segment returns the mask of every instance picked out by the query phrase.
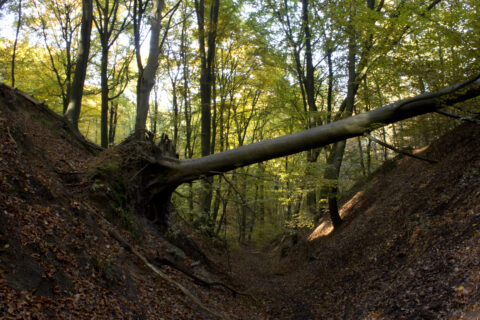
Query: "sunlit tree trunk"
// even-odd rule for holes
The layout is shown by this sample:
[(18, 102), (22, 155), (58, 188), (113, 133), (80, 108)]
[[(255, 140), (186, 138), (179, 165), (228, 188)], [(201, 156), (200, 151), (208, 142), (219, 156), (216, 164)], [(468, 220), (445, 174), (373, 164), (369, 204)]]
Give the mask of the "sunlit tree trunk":
[(92, 0), (82, 0), (82, 14), (81, 35), (78, 54), (72, 86), (69, 104), (65, 113), (65, 117), (73, 126), (78, 131), (78, 124), (80, 113), (86, 75), (88, 63), (88, 59), (90, 50), (93, 8)]
[(162, 19), (162, 12), (165, 4), (164, 0), (155, 0), (153, 3), (151, 23), (150, 47), (146, 65), (139, 75), (137, 86), (137, 108), (135, 124), (135, 135), (140, 138), (144, 136), (146, 129), (146, 123), (148, 112), (150, 94), (154, 84), (156, 72), (158, 67), (158, 60), (160, 53), (160, 34), (162, 27), (161, 23)]
[(11, 79), (12, 87), (15, 87), (15, 71), (16, 53), (19, 35), (22, 23), (22, 0), (19, 0), (18, 9), (18, 14), (16, 31), (14, 44), (13, 49), (11, 67)]
[(100, 68), (101, 88), (101, 119), (100, 123), (101, 135), (101, 146), (107, 149), (109, 142), (108, 117), (109, 101), (112, 99), (109, 97), (110, 91), (108, 75), (109, 52), (113, 44), (118, 38), (120, 33), (124, 31), (129, 16), (125, 17), (121, 24), (117, 20), (120, 4), (120, 0), (104, 0), (106, 1), (95, 0), (97, 11), (97, 16), (94, 16), (94, 23), (99, 34), (101, 49), (101, 64)]

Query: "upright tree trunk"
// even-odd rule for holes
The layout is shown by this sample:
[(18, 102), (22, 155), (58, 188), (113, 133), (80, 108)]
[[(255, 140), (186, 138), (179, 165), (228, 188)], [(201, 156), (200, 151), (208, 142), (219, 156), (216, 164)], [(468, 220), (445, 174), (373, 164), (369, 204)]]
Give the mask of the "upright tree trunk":
[[(200, 83), (201, 121), (201, 151), (202, 157), (211, 154), (211, 100), (213, 81), (216, 44), (217, 27), (219, 11), (219, 0), (213, 0), (210, 9), (210, 16), (208, 22), (208, 32), (207, 43), (205, 43), (205, 5), (204, 0), (195, 0), (195, 6), (197, 18), (198, 28), (199, 51), (201, 64)], [(206, 213), (210, 212), (212, 196), (212, 180), (206, 177), (202, 182), (202, 190), (200, 200), (201, 210)], [(207, 53), (206, 44), (208, 48)]]
[[(338, 181), (346, 144), (346, 140), (335, 143), (327, 160), (327, 168), (325, 171), (324, 178), (330, 181), (329, 186), (327, 186), (327, 196), (330, 216), (334, 227), (335, 228), (339, 227), (342, 222), (342, 220), (339, 214), (337, 201), (338, 185)], [(345, 108), (343, 112), (343, 117), (350, 117), (353, 112), (355, 98), (358, 88), (358, 84), (356, 70), (356, 41), (353, 26), (350, 31), (348, 50), (348, 72), (347, 95), (345, 99)]]
[(164, 0), (155, 0), (153, 3), (151, 23), (151, 29), (150, 48), (146, 66), (139, 74), (137, 85), (137, 109), (135, 125), (135, 135), (139, 138), (144, 136), (146, 129), (146, 123), (148, 112), (150, 94), (154, 84), (155, 76), (158, 66), (158, 60), (160, 53), (160, 33), (162, 28), (161, 24), (162, 16), (162, 12), (165, 4)]
[(128, 15), (124, 19), (120, 26), (117, 25), (117, 13), (119, 9), (120, 1), (118, 0), (95, 0), (98, 14), (93, 20), (99, 33), (101, 48), (101, 64), (100, 68), (101, 84), (101, 117), (100, 126), (101, 146), (107, 148), (109, 144), (108, 114), (110, 97), (110, 89), (108, 81), (108, 73), (109, 51), (112, 45), (126, 26)]
[(110, 107), (110, 114), (109, 123), (110, 121), (109, 128), (109, 145), (111, 146), (114, 144), (116, 132), (117, 121), (118, 107), (118, 103), (113, 103)]
[[(321, 121), (318, 116), (318, 110), (316, 105), (315, 92), (315, 78), (314, 74), (315, 70), (313, 63), (313, 56), (311, 40), (312, 36), (310, 31), (309, 20), (309, 7), (308, 9), (309, 0), (302, 0), (302, 18), (305, 40), (305, 57), (306, 73), (304, 82), (305, 92), (308, 107), (307, 116), (307, 129), (319, 125)], [(313, 215), (317, 215), (317, 207), (316, 192), (315, 188), (310, 187), (306, 196), (306, 203), (308, 211)], [(312, 163), (316, 162), (320, 151), (321, 150), (316, 149), (307, 151), (307, 162)]]
[(101, 69), (101, 123), (100, 127), (101, 131), (101, 146), (107, 149), (108, 145), (108, 114), (109, 94), (108, 77), (107, 73), (108, 63), (108, 44), (106, 47), (102, 38), (102, 46)]
[(178, 141), (179, 122), (180, 124), (179, 115), (179, 107), (177, 97), (177, 91), (176, 80), (172, 80), (172, 92), (173, 102), (172, 100), (174, 114), (173, 121), (173, 131), (174, 129), (173, 138), (173, 143), (176, 148)]
[(93, 9), (92, 0), (82, 0), (82, 12), (81, 35), (79, 49), (71, 91), (69, 104), (65, 113), (65, 117), (78, 132), (78, 122), (80, 114), (87, 68), (91, 41), (91, 34), (93, 14)]
[(16, 53), (17, 45), (22, 22), (22, 0), (19, 1), (18, 10), (18, 17), (15, 38), (13, 49), (11, 67), (11, 71), (12, 87), (15, 87), (15, 73)]
[(360, 164), (362, 170), (362, 174), (365, 178), (366, 174), (366, 171), (364, 158), (363, 151), (362, 142), (360, 137), (357, 137), (357, 140), (359, 152)]

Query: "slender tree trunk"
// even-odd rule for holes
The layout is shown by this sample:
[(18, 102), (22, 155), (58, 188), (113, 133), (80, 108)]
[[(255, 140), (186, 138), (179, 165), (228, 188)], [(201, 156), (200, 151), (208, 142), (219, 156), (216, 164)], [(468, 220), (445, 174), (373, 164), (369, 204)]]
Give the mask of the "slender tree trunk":
[(117, 121), (118, 107), (118, 103), (112, 103), (110, 107), (110, 115), (109, 122), (110, 120), (109, 127), (109, 144), (110, 146), (114, 145), (114, 143), (116, 132)]
[[(346, 144), (346, 140), (344, 140), (336, 143), (333, 147), (330, 155), (327, 160), (327, 168), (324, 175), (324, 179), (331, 181), (327, 187), (327, 196), (330, 215), (334, 228), (339, 227), (342, 222), (342, 220), (339, 214), (337, 201), (338, 185), (339, 176)], [(345, 99), (345, 107), (343, 117), (350, 117), (353, 112), (356, 93), (358, 89), (358, 86), (356, 70), (356, 45), (355, 32), (352, 27), (350, 31), (348, 58), (348, 72), (347, 95)]]
[(372, 142), (369, 140), (368, 140), (366, 153), (367, 155), (367, 174), (370, 175), (371, 173), (371, 148)]
[(176, 146), (178, 142), (178, 138), (179, 124), (180, 120), (179, 119), (179, 109), (177, 97), (177, 89), (176, 80), (172, 81), (172, 92), (173, 102), (172, 100), (174, 114), (173, 115), (173, 132), (174, 130), (173, 137), (173, 142), (174, 146)]
[[(195, 7), (197, 16), (198, 30), (199, 50), (201, 63), (200, 86), (201, 114), (201, 153), (203, 157), (211, 154), (211, 100), (215, 60), (216, 42), (217, 29), (219, 9), (219, 0), (214, 0), (211, 2), (209, 22), (208, 23), (208, 32), (207, 43), (205, 43), (205, 7), (204, 0), (195, 0)], [(202, 191), (200, 199), (201, 206), (201, 210), (206, 213), (210, 212), (212, 196), (212, 180), (206, 177), (202, 182)], [(206, 44), (209, 48), (207, 53)]]
[(76, 65), (72, 86), (70, 100), (64, 117), (73, 125), (74, 129), (78, 130), (78, 124), (80, 113), (87, 68), (91, 41), (91, 34), (93, 14), (93, 9), (92, 0), (82, 0), (82, 12), (81, 35), (78, 55)]
[[(382, 139), (385, 144), (387, 144), (387, 136), (386, 132), (385, 127), (382, 127)], [(388, 148), (384, 147), (383, 148), (383, 155), (384, 161), (387, 161), (388, 159)]]
[(332, 114), (333, 94), (333, 81), (334, 77), (333, 68), (332, 56), (333, 50), (329, 48), (327, 50), (328, 76), (327, 103), (327, 119), (326, 123), (330, 123), (332, 118)]
[[(130, 13), (129, 11), (121, 24), (117, 24), (117, 20), (120, 1), (118, 0), (95, 0), (97, 12), (98, 12), (93, 21), (95, 25), (99, 35), (101, 47), (101, 64), (100, 68), (101, 84), (101, 115), (100, 126), (101, 146), (105, 148), (109, 147), (110, 139), (109, 122), (108, 117), (109, 103), (113, 98), (110, 97), (110, 91), (114, 91), (115, 87), (109, 88), (108, 76), (109, 51), (112, 45), (125, 29)], [(124, 88), (119, 91), (123, 92)], [(127, 69), (127, 65), (125, 65), (125, 69)], [(116, 95), (119, 96), (120, 92)]]
[(158, 89), (159, 89), (157, 85), (155, 85), (153, 86), (154, 94), (154, 104), (153, 117), (151, 117), (151, 128), (154, 138), (157, 134), (157, 130), (158, 114)]
[(160, 53), (160, 33), (162, 28), (161, 24), (162, 16), (162, 12), (165, 4), (164, 0), (154, 0), (153, 5), (151, 23), (151, 29), (150, 48), (146, 66), (139, 75), (137, 85), (137, 111), (135, 125), (135, 135), (139, 138), (144, 136), (146, 129), (146, 123), (148, 112), (150, 94), (154, 84), (155, 76), (158, 66), (158, 60)]
[(358, 149), (359, 149), (360, 165), (362, 170), (362, 174), (365, 178), (366, 174), (366, 171), (363, 152), (362, 142), (360, 137), (357, 137)]
[[(307, 117), (308, 121), (307, 128), (310, 128), (319, 125), (321, 121), (318, 115), (318, 110), (316, 105), (315, 92), (315, 69), (313, 63), (313, 55), (311, 41), (312, 37), (309, 24), (309, 7), (308, 9), (309, 0), (302, 0), (302, 17), (305, 39), (305, 56), (306, 72), (304, 84), (308, 107)], [(310, 189), (307, 193), (306, 200), (307, 210), (313, 215), (317, 215), (317, 207), (316, 192), (315, 188), (308, 188)], [(307, 151), (307, 162), (312, 163), (316, 162), (319, 154), (321, 150), (316, 149)], [(309, 172), (306, 173), (308, 176)]]
[(108, 145), (108, 119), (109, 93), (108, 78), (107, 74), (108, 70), (108, 43), (106, 46), (103, 42), (106, 41), (102, 39), (102, 47), (101, 68), (101, 146), (107, 149)]
[(18, 17), (15, 38), (13, 49), (11, 67), (11, 71), (12, 87), (15, 87), (15, 71), (16, 53), (17, 45), (20, 31), (22, 22), (22, 0), (19, 0), (18, 11)]

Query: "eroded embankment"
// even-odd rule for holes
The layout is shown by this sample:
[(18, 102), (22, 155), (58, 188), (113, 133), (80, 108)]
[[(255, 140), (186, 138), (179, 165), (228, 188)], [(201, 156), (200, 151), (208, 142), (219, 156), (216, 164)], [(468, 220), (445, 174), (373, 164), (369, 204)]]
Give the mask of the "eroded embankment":
[[(404, 158), (379, 170), (362, 190), (343, 206), (342, 214), (346, 221), (339, 230), (332, 233), (329, 221), (323, 221), (317, 229), (296, 244), (289, 240), (283, 242), (271, 251), (241, 251), (236, 254), (238, 261), (235, 273), (240, 281), (265, 300), (270, 310), (270, 317), (275, 319), (472, 319), (480, 307), (480, 126), (476, 124), (464, 124), (419, 152), (425, 157), (440, 161), (434, 165), (411, 158)], [(280, 258), (286, 252), (288, 257)]]

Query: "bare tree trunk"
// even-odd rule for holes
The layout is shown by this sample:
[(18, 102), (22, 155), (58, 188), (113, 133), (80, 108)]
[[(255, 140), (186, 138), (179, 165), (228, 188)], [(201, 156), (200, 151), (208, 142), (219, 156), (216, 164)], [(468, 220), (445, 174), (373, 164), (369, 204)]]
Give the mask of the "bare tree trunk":
[(79, 49), (71, 91), (70, 100), (64, 116), (73, 126), (78, 132), (78, 124), (80, 113), (85, 81), (91, 41), (90, 35), (91, 36), (93, 9), (92, 0), (82, 0), (82, 12), (81, 35)]
[[(211, 152), (211, 100), (213, 81), (216, 44), (217, 29), (219, 10), (219, 0), (214, 0), (211, 2), (210, 15), (208, 22), (208, 32), (207, 43), (205, 43), (205, 7), (204, 0), (195, 0), (195, 7), (197, 16), (198, 28), (199, 51), (201, 63), (200, 86), (201, 114), (201, 150), (202, 156), (208, 156)], [(202, 182), (202, 191), (200, 199), (201, 210), (206, 213), (210, 211), (212, 196), (212, 180), (206, 177)], [(206, 46), (209, 48), (207, 53)]]
[(159, 105), (158, 98), (158, 89), (159, 91), (158, 85), (154, 85), (153, 87), (154, 93), (154, 102), (153, 118), (151, 115), (151, 130), (154, 138), (157, 134), (157, 130), (158, 114), (158, 109)]
[[(148, 200), (140, 196), (139, 200), (145, 206), (149, 200), (164, 205), (160, 209), (161, 220), (165, 221), (168, 214), (168, 201), (175, 188), (182, 183), (192, 181), (205, 176), (214, 175), (249, 165), (335, 143), (335, 148), (340, 149), (332, 152), (329, 159), (331, 174), (338, 177), (339, 164), (342, 157), (346, 139), (362, 135), (382, 126), (416, 116), (432, 112), (450, 105), (480, 96), (480, 77), (431, 93), (428, 93), (396, 102), (386, 106), (324, 125), (293, 134), (259, 142), (203, 157), (195, 159), (178, 160), (168, 154), (153, 161), (149, 158), (147, 165), (149, 168), (142, 171), (140, 176), (135, 179), (141, 179), (144, 190), (139, 190), (144, 194), (149, 194)], [(336, 201), (330, 203), (330, 207), (335, 209)], [(333, 221), (338, 225), (339, 221), (333, 217)]]
[(101, 129), (101, 146), (107, 149), (108, 145), (108, 137), (107, 135), (108, 131), (108, 116), (109, 94), (108, 78), (107, 74), (108, 70), (107, 71), (108, 65), (108, 46), (104, 46), (102, 39), (102, 46), (101, 69)]
[[(346, 140), (336, 142), (327, 160), (327, 167), (325, 171), (324, 178), (330, 182), (326, 189), (330, 215), (334, 228), (339, 227), (342, 222), (342, 220), (339, 214), (337, 202), (338, 182), (346, 144)], [(345, 99), (345, 108), (343, 112), (343, 117), (350, 117), (353, 112), (356, 93), (359, 85), (357, 80), (356, 67), (356, 40), (353, 27), (350, 28), (350, 35), (348, 49), (348, 71), (347, 96)]]
[(359, 149), (360, 165), (362, 170), (362, 174), (365, 178), (366, 175), (366, 172), (364, 159), (363, 152), (362, 142), (360, 137), (357, 137), (358, 149)]
[(366, 153), (367, 153), (367, 174), (370, 175), (371, 173), (371, 147), (372, 143), (369, 139), (368, 141)]
[(114, 144), (116, 132), (117, 121), (118, 107), (118, 103), (114, 103), (110, 106), (109, 131), (109, 137), (108, 141), (110, 146)]
[(22, 22), (22, 0), (19, 0), (18, 11), (18, 17), (15, 38), (13, 49), (11, 67), (11, 71), (12, 87), (15, 87), (15, 70), (16, 54), (17, 44)]
[(109, 51), (112, 45), (118, 38), (121, 32), (125, 29), (129, 16), (129, 12), (121, 24), (117, 26), (117, 14), (120, 4), (120, 0), (113, 0), (111, 5), (109, 0), (103, 1), (95, 0), (96, 6), (98, 13), (98, 17), (94, 17), (94, 22), (99, 34), (101, 49), (101, 64), (100, 68), (101, 78), (101, 131), (101, 146), (107, 148), (109, 143), (108, 116), (109, 102), (111, 99), (109, 96), (110, 89), (108, 81), (108, 71)]
[(158, 66), (158, 60), (160, 53), (160, 33), (162, 28), (161, 24), (162, 18), (162, 12), (165, 4), (164, 0), (154, 0), (153, 5), (151, 23), (151, 28), (150, 49), (145, 68), (139, 73), (137, 88), (138, 89), (137, 96), (137, 111), (135, 125), (135, 134), (138, 138), (143, 137), (146, 130), (146, 123), (149, 106), (149, 97), (155, 81), (155, 76)]
[(191, 181), (205, 175), (214, 175), (220, 172), (226, 172), (241, 167), (323, 146), (361, 135), (375, 128), (423, 114), (430, 113), (436, 110), (480, 95), (480, 78), (468, 81), (437, 91), (398, 101), (386, 106), (324, 125), (288, 135), (247, 145), (234, 149), (195, 159), (186, 159), (178, 162), (162, 161), (163, 165), (175, 171), (166, 180), (162, 179), (163, 183), (174, 182), (179, 183)]

